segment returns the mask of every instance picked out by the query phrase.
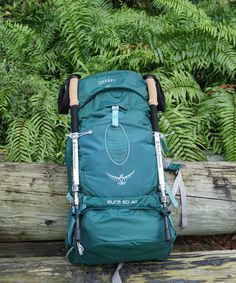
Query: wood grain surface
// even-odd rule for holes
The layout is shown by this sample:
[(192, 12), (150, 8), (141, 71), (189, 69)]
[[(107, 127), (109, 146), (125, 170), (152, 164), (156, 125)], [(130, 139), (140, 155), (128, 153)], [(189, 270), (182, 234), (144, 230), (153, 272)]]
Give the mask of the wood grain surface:
[[(0, 162), (0, 242), (35, 241), (60, 241), (64, 239), (66, 224), (66, 216), (69, 205), (66, 199), (67, 187), (67, 179), (65, 166), (50, 164), (41, 164), (9, 163)], [(224, 162), (206, 162), (204, 163), (186, 163), (182, 170), (182, 174), (187, 193), (188, 227), (183, 229), (180, 225), (180, 216), (181, 212), (180, 208), (176, 209), (172, 209), (172, 216), (178, 235), (202, 235), (236, 233), (236, 163)], [(173, 173), (167, 173), (167, 179), (170, 185), (173, 183), (174, 177)]]
[[(145, 282), (152, 283), (175, 283), (179, 282), (183, 283), (208, 282), (227, 282), (231, 283), (235, 282), (236, 274), (236, 250), (227, 250), (223, 251), (200, 252), (186, 253), (174, 253), (167, 261), (161, 262), (128, 263), (124, 265), (120, 272), (123, 283), (141, 283)], [(7, 259), (7, 258), (0, 259), (0, 282), (5, 283), (54, 283), (52, 282), (61, 283), (110, 283), (112, 275), (115, 269), (115, 265), (95, 266), (87, 266), (73, 267), (65, 258), (58, 256), (52, 257), (20, 257)]]

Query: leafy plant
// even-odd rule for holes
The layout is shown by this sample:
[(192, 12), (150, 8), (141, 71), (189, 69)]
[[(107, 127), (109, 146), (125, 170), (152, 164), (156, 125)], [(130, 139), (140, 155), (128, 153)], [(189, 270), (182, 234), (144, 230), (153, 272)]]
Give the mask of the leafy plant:
[(226, 159), (232, 161), (236, 160), (236, 98), (235, 85), (230, 85), (222, 84), (222, 85), (207, 89), (209, 96), (202, 104), (199, 112), (205, 113), (205, 117), (206, 121), (202, 133), (207, 137), (206, 142), (208, 147), (212, 148), (214, 153), (220, 153), (224, 152)]
[(192, 160), (201, 160), (205, 158), (202, 151), (206, 149), (218, 154), (224, 154), (227, 160), (236, 160), (235, 135), (235, 89), (234, 82), (236, 78), (236, 6), (231, 0), (218, 1), (158, 0), (147, 1), (71, 0), (24, 0), (20, 1), (10, 0), (1, 2), (0, 13), (0, 120), (1, 124), (0, 135), (0, 144), (7, 152), (7, 158), (12, 161), (63, 162), (65, 139), (69, 126), (69, 117), (59, 117), (57, 113), (57, 94), (61, 84), (70, 73), (77, 72), (84, 76), (101, 71), (119, 69), (129, 69), (144, 73), (154, 73), (159, 77), (167, 97), (168, 111), (161, 116), (161, 128), (164, 133), (175, 133), (166, 137), (171, 154), (175, 159)]

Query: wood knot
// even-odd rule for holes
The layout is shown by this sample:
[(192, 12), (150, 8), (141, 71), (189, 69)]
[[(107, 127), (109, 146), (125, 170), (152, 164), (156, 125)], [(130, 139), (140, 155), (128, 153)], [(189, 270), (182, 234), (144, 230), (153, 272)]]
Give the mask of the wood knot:
[(231, 184), (230, 180), (227, 177), (223, 176), (223, 174), (221, 171), (220, 176), (215, 174), (217, 173), (216, 172), (212, 172), (209, 168), (208, 171), (208, 177), (212, 178), (213, 190), (215, 190), (217, 192), (225, 194), (225, 195), (227, 199), (231, 199), (232, 198), (231, 193), (231, 189), (235, 189), (235, 186)]
[(50, 171), (46, 171), (48, 172), (46, 173), (48, 178), (50, 178), (52, 175), (52, 171), (48, 170)]
[(54, 220), (45, 220), (45, 224), (48, 226), (54, 223), (56, 221)]

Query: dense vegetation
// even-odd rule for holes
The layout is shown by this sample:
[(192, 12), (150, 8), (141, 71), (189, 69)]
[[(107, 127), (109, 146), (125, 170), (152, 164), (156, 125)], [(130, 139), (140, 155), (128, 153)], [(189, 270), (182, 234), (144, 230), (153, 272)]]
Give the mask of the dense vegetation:
[(0, 146), (6, 153), (9, 161), (32, 161), (63, 162), (65, 140), (69, 125), (69, 117), (59, 116), (57, 112), (57, 98), (59, 87), (67, 76), (73, 72), (77, 72), (85, 76), (99, 71), (119, 69), (135, 70), (143, 74), (149, 72), (156, 74), (160, 79), (166, 94), (168, 106), (167, 112), (161, 116), (161, 128), (163, 133), (175, 133), (166, 137), (171, 154), (175, 159), (190, 160), (204, 160), (203, 151), (208, 150), (218, 154), (223, 154), (227, 160), (236, 160), (236, 2), (231, 0), (205, 0), (201, 1), (177, 0), (130, 1), (80, 0), (14, 0), (8, 1), (2, 0), (0, 6), (0, 118)]

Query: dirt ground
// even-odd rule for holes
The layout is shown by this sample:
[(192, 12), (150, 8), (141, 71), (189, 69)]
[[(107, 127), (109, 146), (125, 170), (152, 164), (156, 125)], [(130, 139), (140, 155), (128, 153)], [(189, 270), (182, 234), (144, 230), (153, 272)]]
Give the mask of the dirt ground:
[(236, 249), (236, 234), (228, 234), (226, 235), (202, 236), (185, 236), (177, 237), (176, 241), (174, 245), (174, 251), (181, 251), (185, 252), (194, 251), (215, 250)]

